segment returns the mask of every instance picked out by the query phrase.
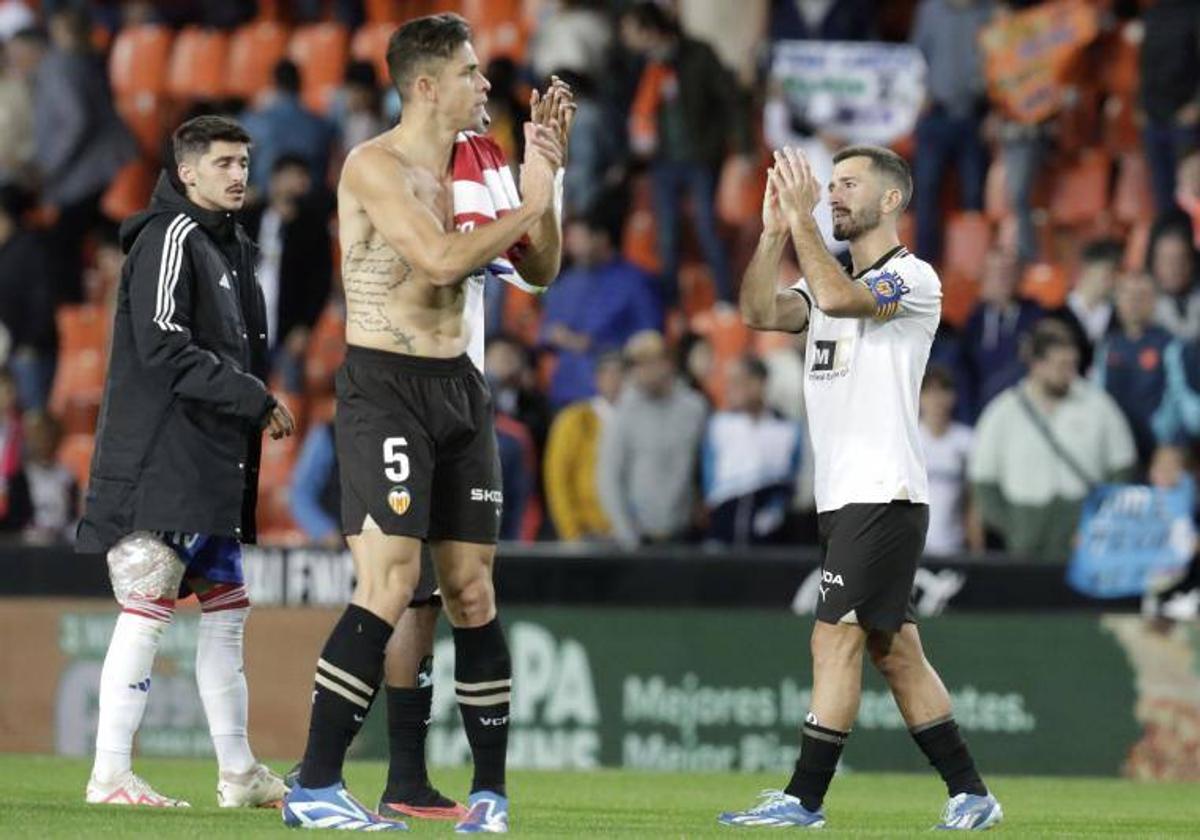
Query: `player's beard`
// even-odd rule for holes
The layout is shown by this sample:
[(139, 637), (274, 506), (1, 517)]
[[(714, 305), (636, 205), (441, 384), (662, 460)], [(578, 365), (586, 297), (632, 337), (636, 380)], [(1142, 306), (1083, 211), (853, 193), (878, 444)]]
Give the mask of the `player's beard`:
[(486, 134), (491, 124), (491, 118), (485, 107), (479, 110), (479, 115), (470, 129), (480, 134)]
[(833, 215), (833, 238), (838, 241), (852, 241), (877, 227), (881, 219), (881, 212), (878, 207), (866, 207), (859, 211), (849, 211), (843, 216)]

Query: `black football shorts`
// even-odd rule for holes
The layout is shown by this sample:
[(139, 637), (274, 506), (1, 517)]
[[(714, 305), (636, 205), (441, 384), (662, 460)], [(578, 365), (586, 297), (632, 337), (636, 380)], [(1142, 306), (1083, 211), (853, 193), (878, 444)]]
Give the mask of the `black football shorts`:
[(870, 630), (898, 631), (905, 621), (915, 623), (915, 612), (912, 607), (912, 592), (915, 575), (924, 547), (929, 518), (928, 505), (894, 500), (885, 504), (849, 504), (836, 510), (818, 514), (818, 528), (822, 554), (821, 580), (816, 615), (819, 621), (833, 624), (851, 622)]
[(336, 378), (335, 440), (341, 483), (343, 533), (354, 536), (375, 527), (384, 533), (432, 541), (451, 540), (489, 544), (497, 542), (502, 504), (502, 486), (491, 399), (485, 380), (466, 355), (445, 359), (410, 356), (351, 346)]

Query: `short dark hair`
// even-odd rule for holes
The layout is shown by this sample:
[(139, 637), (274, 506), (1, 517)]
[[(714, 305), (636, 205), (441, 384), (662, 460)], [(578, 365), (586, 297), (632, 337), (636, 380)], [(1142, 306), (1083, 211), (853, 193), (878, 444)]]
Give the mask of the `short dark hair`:
[(1034, 326), (1028, 338), (1028, 350), (1031, 361), (1043, 360), (1053, 349), (1064, 347), (1079, 350), (1079, 345), (1073, 332), (1065, 322), (1055, 317), (1045, 317)]
[(1097, 262), (1118, 263), (1123, 259), (1124, 247), (1117, 241), (1110, 238), (1103, 238), (1090, 241), (1082, 247), (1080, 257), (1084, 263)]
[(752, 354), (745, 354), (739, 357), (738, 362), (745, 372), (752, 378), (765, 383), (769, 377), (769, 371), (765, 363), (758, 357)]
[(945, 365), (937, 363), (930, 363), (922, 381), (920, 390), (924, 392), (928, 387), (939, 387), (951, 391), (955, 391), (955, 378), (950, 368)]
[(217, 115), (203, 115), (188, 120), (179, 126), (172, 135), (172, 147), (175, 160), (177, 164), (187, 157), (205, 154), (213, 142), (222, 141), (226, 142), (250, 144), (251, 138), (247, 131), (236, 121), (228, 117)]
[(9, 217), (14, 224), (19, 224), (25, 213), (34, 206), (35, 198), (30, 192), (19, 185), (14, 183), (2, 183), (0, 187), (0, 213)]
[(856, 157), (864, 157), (869, 159), (874, 169), (878, 170), (900, 190), (902, 195), (901, 211), (907, 207), (913, 192), (913, 183), (911, 169), (905, 158), (888, 148), (870, 145), (852, 145), (839, 150), (833, 157), (834, 164)]
[(302, 156), (293, 152), (286, 152), (278, 156), (273, 162), (269, 174), (274, 175), (286, 169), (293, 168), (298, 168), (303, 170), (306, 174), (310, 172), (310, 165), (308, 160)]
[(661, 35), (674, 36), (680, 34), (680, 27), (674, 16), (658, 3), (651, 0), (639, 0), (626, 10), (625, 17), (632, 20), (641, 28), (653, 31)]
[(347, 64), (344, 79), (345, 83), (371, 88), (373, 90), (379, 86), (375, 67), (371, 62), (356, 60), (352, 60)]
[(391, 80), (396, 89), (403, 94), (420, 66), (429, 60), (446, 59), (463, 43), (471, 40), (471, 29), (466, 20), (453, 12), (415, 18), (400, 27), (389, 38), (386, 57)]
[(283, 58), (276, 63), (273, 69), (273, 81), (276, 88), (292, 94), (300, 93), (301, 85), (301, 75), (298, 66), (288, 58)]

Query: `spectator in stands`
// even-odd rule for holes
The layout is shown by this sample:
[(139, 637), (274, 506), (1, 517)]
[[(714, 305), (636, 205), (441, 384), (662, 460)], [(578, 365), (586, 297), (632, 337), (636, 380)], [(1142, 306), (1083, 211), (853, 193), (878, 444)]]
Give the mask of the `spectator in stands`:
[(0, 368), (0, 533), (19, 532), (27, 525), (32, 514), (32, 507), (27, 480), (23, 467), (23, 452), (24, 438), (20, 411), (14, 379), (8, 369)]
[(81, 299), (82, 247), (86, 233), (99, 219), (101, 197), (120, 168), (137, 155), (135, 140), (115, 112), (104, 65), (92, 51), (90, 22), (85, 11), (68, 7), (50, 16), (50, 47), (38, 63), (33, 75), (33, 95), (36, 163), (41, 185), (41, 199), (57, 209), (57, 218), (50, 232), (56, 300), (76, 303)]
[(799, 423), (784, 418), (767, 409), (765, 399), (768, 371), (762, 361), (753, 356), (745, 356), (731, 362), (726, 383), (726, 407), (709, 418), (702, 443), (701, 460), (702, 495), (707, 509), (706, 539), (726, 544), (745, 545), (773, 542), (778, 537), (794, 494), (803, 452), (803, 430)]
[(41, 234), (25, 225), (22, 220), (32, 198), (25, 191), (11, 185), (0, 186), (0, 323), (7, 332), (8, 363), (16, 382), (20, 404), (27, 409), (40, 409), (45, 405), (54, 376), (57, 348), (54, 300), (49, 280), (51, 262), (47, 244)]
[(544, 485), (548, 510), (558, 538), (569, 542), (604, 539), (611, 535), (611, 525), (600, 502), (598, 479), (599, 448), (603, 427), (610, 421), (620, 394), (624, 375), (624, 362), (620, 351), (609, 351), (598, 358), (595, 365), (595, 396), (572, 403), (559, 412), (551, 426), (544, 459)]
[(1107, 390), (1125, 415), (1134, 438), (1140, 464), (1147, 464), (1156, 444), (1150, 420), (1161, 404), (1166, 385), (1164, 354), (1172, 339), (1171, 334), (1154, 323), (1156, 292), (1152, 279), (1145, 272), (1131, 272), (1118, 281), (1116, 297), (1116, 326), (1099, 345), (1093, 372), (1094, 384)]
[(550, 288), (544, 298), (540, 343), (557, 355), (557, 363), (549, 388), (550, 402), (557, 408), (594, 394), (595, 362), (602, 353), (622, 347), (630, 336), (642, 330), (661, 329), (663, 319), (660, 304), (650, 276), (624, 258), (617, 248), (621, 209), (607, 202), (567, 224), (564, 246), (572, 264)]
[(489, 342), (485, 352), (485, 370), (496, 411), (496, 431), (502, 477), (504, 501), (499, 538), (531, 540), (536, 538), (541, 521), (538, 460), (548, 433), (551, 412), (547, 401), (537, 388), (528, 350), (512, 339), (501, 334)]
[(967, 416), (972, 424), (989, 400), (1021, 377), (1022, 369), (1019, 349), (1021, 338), (1044, 314), (1037, 304), (1017, 296), (1020, 269), (1015, 255), (996, 246), (987, 254), (981, 279), (979, 301), (964, 327), (961, 343), (961, 358), (966, 381), (961, 384), (960, 393), (967, 403)]
[(1200, 249), (1200, 148), (1182, 157), (1177, 170), (1176, 204), (1190, 219), (1192, 224), (1193, 244), (1196, 249)]
[(364, 61), (350, 61), (346, 68), (343, 84), (334, 96), (330, 109), (330, 117), (339, 131), (342, 149), (347, 153), (356, 146), (383, 132), (386, 127), (382, 114), (380, 92), (374, 64)]
[(973, 439), (971, 427), (954, 421), (955, 385), (952, 370), (932, 364), (927, 369), (920, 391), (920, 436), (926, 462), (929, 490), (929, 524), (924, 553), (931, 556), (948, 556), (960, 554), (965, 550), (982, 551), (984, 546), (982, 529), (970, 503), (967, 470)]
[(12, 56), (13, 49), (0, 40), (0, 184), (30, 182), (35, 150), (32, 99), (29, 85), (19, 72)]
[(1134, 471), (1136, 451), (1128, 423), (1109, 394), (1078, 377), (1079, 352), (1069, 328), (1054, 319), (1045, 319), (1034, 328), (1029, 343), (1029, 375), (1019, 383), (1003, 392), (985, 409), (977, 427), (969, 471), (972, 486), (984, 523), (1000, 536), (1010, 554), (1042, 562), (1064, 562), (1068, 559), (1081, 505), (1089, 490), (1098, 483), (1129, 480)]
[[(611, 20), (601, 0), (559, 0), (543, 17), (533, 34), (528, 45), (529, 64), (535, 79), (542, 80), (566, 70), (593, 79), (601, 78), (605, 72), (613, 44), (613, 29)], [(574, 155), (577, 149), (572, 141), (571, 151)], [(578, 99), (579, 90), (573, 86)]]
[(1066, 306), (1081, 326), (1088, 341), (1093, 347), (1099, 343), (1109, 331), (1112, 322), (1114, 309), (1113, 300), (1115, 283), (1123, 255), (1123, 248), (1119, 242), (1111, 239), (1102, 239), (1087, 243), (1081, 251), (1081, 265), (1074, 287), (1067, 297)]
[(1150, 170), (1152, 187), (1159, 214), (1169, 212), (1174, 206), (1176, 165), (1183, 155), (1200, 143), (1200, 41), (1200, 18), (1194, 0), (1159, 0), (1143, 10), (1144, 35), (1141, 44), (1139, 67), (1139, 104), (1144, 119), (1142, 133), (1143, 147)]
[(485, 372), (497, 412), (505, 414), (522, 424), (532, 436), (537, 452), (543, 451), (552, 413), (547, 399), (537, 387), (534, 369), (529, 351), (517, 341), (509, 336), (501, 334), (488, 341), (485, 353)]
[(712, 380), (716, 363), (714, 350), (711, 343), (705, 335), (689, 331), (682, 336), (677, 346), (675, 355), (683, 383), (698, 394), (711, 406), (711, 397), (708, 391), (708, 383)]
[(488, 134), (501, 148), (513, 166), (523, 157), (524, 139), (522, 125), (529, 119), (528, 90), (521, 81), (519, 69), (512, 57), (502, 56), (489, 62), (485, 74), (489, 83), (487, 111), (491, 121)]
[(242, 221), (247, 233), (258, 245), (258, 280), (263, 292), (267, 312), (268, 344), (276, 370), (284, 374), (284, 388), (291, 392), (302, 391), (304, 355), (312, 328), (329, 298), (332, 279), (332, 247), (329, 229), (329, 213), (322, 196), (314, 191), (307, 162), (296, 154), (284, 153), (273, 162), (265, 203), (258, 204), (245, 212)]
[(771, 3), (770, 36), (771, 41), (788, 40), (854, 41), (874, 38), (876, 9), (872, 0), (789, 0)]
[(711, 0), (680, 0), (674, 4), (681, 30), (689, 36), (712, 47), (718, 58), (743, 90), (751, 91), (758, 80), (763, 58), (762, 46), (767, 39), (771, 0), (740, 0), (736, 3), (718, 2)]
[(42, 412), (27, 412), (24, 421), (26, 452), (24, 470), (28, 484), (32, 510), (31, 518), (24, 532), (24, 540), (40, 544), (73, 542), (75, 526), (79, 513), (79, 489), (72, 473), (56, 459), (62, 435), (60, 425), (49, 414)]
[(924, 55), (929, 66), (927, 101), (916, 129), (915, 192), (918, 250), (924, 259), (936, 262), (942, 251), (941, 205), (941, 184), (948, 166), (954, 165), (958, 175), (961, 209), (980, 210), (983, 205), (983, 189), (987, 163), (987, 153), (982, 134), (983, 119), (987, 112), (986, 88), (977, 43), (979, 33), (995, 11), (991, 0), (924, 0), (918, 9), (910, 40)]
[(646, 330), (631, 337), (624, 348), (631, 375), (631, 387), (624, 388), (611, 421), (605, 424), (601, 438), (599, 468), (599, 496), (619, 544), (628, 549), (643, 544), (677, 541), (688, 537), (694, 528), (695, 517), (697, 460), (707, 409), (703, 399), (679, 380), (661, 333)]
[(307, 433), (292, 473), (288, 497), (292, 517), (310, 543), (336, 549), (344, 547), (340, 524), (340, 487), (332, 421), (313, 424)]
[(677, 275), (681, 256), (680, 225), (685, 194), (692, 200), (699, 242), (710, 268), (719, 298), (732, 301), (733, 283), (726, 250), (718, 231), (715, 210), (716, 176), (727, 152), (735, 151), (747, 159), (752, 152), (750, 121), (746, 113), (747, 98), (738, 88), (732, 76), (708, 45), (683, 35), (676, 20), (659, 5), (649, 0), (639, 0), (622, 16), (621, 35), (625, 48), (646, 58), (632, 107), (630, 144), (634, 152), (649, 161), (654, 197), (658, 249), (663, 268), (664, 293), (671, 302), (677, 297)]
[(322, 186), (326, 183), (335, 131), (331, 123), (308, 110), (300, 100), (301, 76), (298, 66), (289, 59), (282, 59), (275, 66), (273, 72), (274, 87), (265, 93), (259, 105), (241, 116), (240, 120), (253, 139), (250, 185), (260, 191), (265, 190), (276, 159), (286, 153), (295, 154), (307, 162), (313, 183)]
[[(608, 105), (600, 98), (594, 78), (561, 68), (555, 74), (570, 86), (574, 92), (576, 109), (569, 140), (570, 152), (565, 165), (563, 198), (564, 214), (567, 218), (576, 218), (585, 215), (608, 194), (619, 188), (624, 176), (624, 150), (620, 134), (612, 130), (615, 118)], [(618, 226), (613, 243), (619, 244), (621, 231)]]
[(1159, 296), (1155, 314), (1156, 322), (1180, 339), (1191, 340), (1200, 337), (1200, 290), (1196, 282), (1197, 267), (1200, 263), (1197, 259), (1188, 222), (1178, 214), (1172, 214), (1157, 221), (1152, 229), (1148, 251), (1148, 268), (1159, 290)]

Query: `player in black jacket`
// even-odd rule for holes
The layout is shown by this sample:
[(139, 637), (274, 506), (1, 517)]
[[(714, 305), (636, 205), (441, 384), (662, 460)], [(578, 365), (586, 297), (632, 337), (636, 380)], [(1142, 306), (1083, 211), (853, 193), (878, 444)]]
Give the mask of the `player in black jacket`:
[(255, 540), (254, 521), (262, 429), (277, 438), (293, 433), (294, 419), (266, 390), (266, 313), (255, 273), (254, 247), (233, 216), (244, 202), (250, 137), (234, 120), (206, 115), (183, 123), (173, 137), (179, 186), (164, 171), (148, 209), (122, 224), (121, 245), (127, 253), (115, 313), (111, 354), (84, 516), (78, 529), (78, 549), (106, 553), (114, 594), (122, 607), (101, 673), (96, 759), (86, 793), (87, 802), (168, 807), (188, 804), (160, 795), (131, 771), (131, 744), (145, 708), (154, 656), (179, 596), (194, 591), (202, 607), (197, 646), (196, 677), (219, 764), (218, 804), (228, 807), (262, 805), (283, 797), (283, 781), (254, 759), (246, 738), (247, 690), (242, 668), (243, 629), (249, 605), (244, 585), (240, 544)]

